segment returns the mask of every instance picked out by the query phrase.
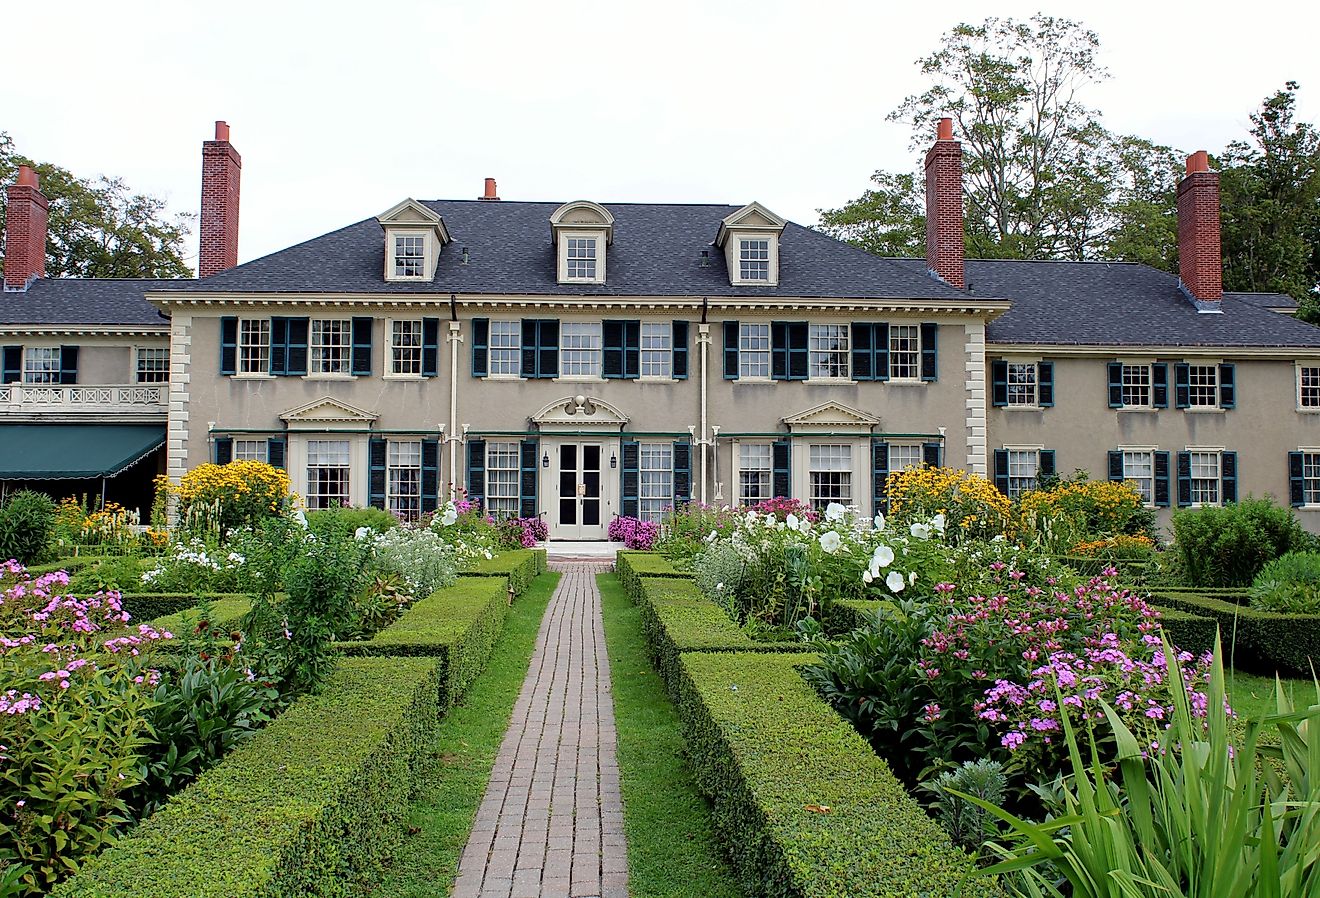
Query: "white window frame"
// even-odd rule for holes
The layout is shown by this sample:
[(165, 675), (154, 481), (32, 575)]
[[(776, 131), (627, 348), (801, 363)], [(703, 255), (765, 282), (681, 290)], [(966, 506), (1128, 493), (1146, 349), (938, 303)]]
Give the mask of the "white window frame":
[(772, 279), (771, 238), (758, 236), (738, 237), (738, 281), (747, 284), (769, 284)]
[[(1216, 447), (1187, 447), (1184, 451), (1189, 454), (1190, 484), (1190, 507), (1194, 508), (1207, 507), (1219, 507), (1223, 505), (1223, 480), (1222, 463), (1223, 449)], [(1213, 478), (1196, 476), (1197, 455), (1208, 456), (1213, 456), (1215, 463), (1215, 473)], [(1197, 481), (1212, 482), (1215, 496), (1214, 501), (1197, 501)]]
[(673, 380), (673, 327), (671, 322), (642, 322), (640, 326), (640, 378), (647, 380)]
[[(733, 449), (734, 482), (736, 507), (746, 507), (774, 497), (773, 471), (773, 444), (769, 442), (735, 441)], [(743, 477), (745, 473), (755, 473), (758, 481), (764, 476), (764, 494), (752, 499), (745, 494)]]
[[(1192, 363), (1188, 362), (1188, 410), (1216, 410), (1221, 408), (1220, 397), (1219, 364), (1215, 363)], [(1197, 372), (1209, 371), (1209, 381), (1196, 382)], [(1196, 401), (1198, 388), (1210, 401)], [(1204, 377), (1204, 372), (1199, 376)]]
[[(760, 230), (729, 231), (723, 246), (731, 286), (777, 287), (779, 280), (779, 235), (778, 231)], [(746, 241), (763, 241), (767, 244), (766, 249), (768, 260), (755, 259), (749, 261), (767, 262), (766, 271), (767, 277), (743, 278), (743, 246)]]
[[(391, 378), (408, 379), (419, 379), (423, 377), (424, 363), (423, 359), (424, 349), (424, 325), (421, 319), (388, 319), (386, 330), (388, 342), (387, 357), (389, 366), (387, 376)], [(400, 345), (399, 336), (396, 330), (400, 325), (407, 325), (411, 331), (415, 328), (416, 344)], [(410, 354), (415, 353), (415, 366), (415, 370), (401, 370), (401, 352)]]
[[(850, 327), (849, 323), (811, 323), (808, 327), (808, 362), (809, 380), (822, 381), (845, 382), (851, 380), (851, 360)], [(825, 369), (826, 373), (817, 374), (818, 362)], [(831, 367), (842, 373), (828, 373)]]
[(387, 444), (386, 485), (386, 508), (402, 521), (415, 522), (421, 518), (422, 483), (422, 442), (418, 440), (390, 440)]
[[(603, 326), (601, 321), (561, 321), (559, 331), (559, 380), (597, 381), (603, 379)], [(569, 338), (577, 340), (586, 339), (589, 345), (568, 347)], [(577, 334), (571, 331), (584, 331)], [(580, 358), (572, 354), (579, 354)]]
[[(426, 232), (418, 231), (390, 230), (388, 239), (390, 258), (389, 263), (390, 281), (427, 281), (430, 270), (430, 240)], [(400, 273), (399, 268), (401, 259), (399, 255), (400, 241), (415, 241), (420, 242), (421, 256), (407, 255), (403, 259), (416, 262), (419, 270), (415, 273)]]
[(488, 360), (487, 364), (488, 378), (519, 379), (521, 375), (521, 359), (522, 341), (521, 324), (520, 320), (498, 319), (491, 319), (488, 328)]
[[(1154, 387), (1153, 364), (1146, 361), (1120, 361), (1121, 368), (1120, 377), (1122, 404), (1120, 408), (1127, 409), (1148, 410), (1154, 408)], [(1145, 402), (1128, 402), (1128, 390), (1144, 390)], [(1129, 370), (1135, 375), (1139, 372), (1144, 375), (1144, 384), (1139, 382), (1135, 376), (1129, 380)]]
[[(352, 441), (348, 439), (308, 439), (305, 445), (304, 473), (305, 481), (304, 499), (309, 510), (332, 508), (353, 504), (353, 448)], [(340, 500), (340, 505), (321, 504), (333, 494), (327, 492), (313, 492), (313, 469), (314, 469), (338, 470), (342, 475), (342, 493), (334, 493)], [(319, 453), (338, 453), (338, 446), (343, 446), (342, 460), (336, 459), (323, 460)], [(313, 453), (317, 453), (316, 463), (314, 463)]]
[[(606, 267), (608, 244), (605, 234), (599, 231), (587, 230), (560, 230), (556, 236), (557, 248), (558, 279), (560, 283), (589, 284), (602, 284), (606, 282)], [(594, 241), (595, 265), (594, 277), (570, 276), (570, 241)]]
[[(771, 324), (767, 322), (739, 322), (739, 379), (756, 382), (761, 381), (770, 381), (772, 373), (772, 343)], [(764, 373), (748, 373), (751, 369), (750, 361), (755, 358), (757, 372), (761, 367), (760, 359), (764, 357)], [(763, 338), (765, 349), (751, 348), (754, 340), (758, 347)], [(757, 333), (749, 333), (749, 329), (755, 329)]]
[[(1007, 454), (1007, 462), (1008, 498), (1014, 499), (1024, 493), (1036, 488), (1039, 481), (1040, 453), (1043, 447), (1039, 446), (1017, 446), (1003, 446)], [(1030, 456), (1032, 460), (1031, 474), (1028, 478), (1021, 473), (1023, 469), (1019, 468), (1017, 474), (1014, 473), (1015, 455), (1020, 462), (1022, 457)]]
[[(856, 492), (859, 482), (855, 468), (857, 459), (857, 448), (852, 441), (808, 442), (805, 447), (806, 463), (805, 500), (808, 505), (819, 510), (833, 502), (848, 506), (857, 504)], [(820, 488), (815, 475), (845, 474), (847, 478), (829, 489)], [(828, 454), (817, 450), (830, 450)], [(835, 466), (836, 459), (842, 466)], [(834, 452), (841, 449), (845, 452)]]
[[(922, 354), (921, 325), (901, 323), (889, 325), (889, 378), (890, 382), (921, 382), (921, 366)], [(899, 373), (901, 365), (907, 364), (899, 359), (911, 356), (910, 374)], [(911, 345), (916, 348), (899, 348), (908, 332), (911, 332)]]
[[(1138, 485), (1138, 493), (1142, 496), (1144, 508), (1155, 508), (1155, 460), (1158, 447), (1150, 446), (1119, 446), (1117, 451), (1121, 452), (1123, 478), (1124, 482), (1131, 481)], [(1130, 456), (1144, 456), (1148, 459), (1149, 467), (1149, 473), (1139, 475), (1132, 472), (1129, 467)], [(1142, 490), (1143, 481), (1147, 482), (1146, 492)]]
[[(1028, 409), (1039, 408), (1039, 363), (1035, 361), (1027, 361), (1008, 359), (1006, 363), (1006, 408)], [(1020, 378), (1015, 382), (1015, 374), (1020, 375), (1025, 372), (1029, 373), (1029, 380), (1025, 383)]]
[[(924, 445), (920, 443), (891, 443), (889, 445), (889, 473), (895, 473), (912, 469), (920, 469), (924, 464)], [(911, 456), (908, 460), (899, 463), (898, 459), (903, 456)]]
[(269, 443), (267, 439), (234, 438), (232, 444), (232, 460), (237, 461), (251, 461), (268, 462), (268, 455)]
[(484, 499), (487, 513), (498, 518), (519, 517), (521, 495), (520, 488), (521, 462), (519, 441), (488, 441), (486, 445), (486, 491)]
[[(1300, 360), (1295, 363), (1296, 403), (1296, 407), (1298, 411), (1306, 413), (1320, 413), (1320, 360)], [(1304, 381), (1307, 371), (1314, 372), (1312, 388), (1315, 392), (1315, 402), (1311, 404), (1305, 403), (1305, 394)]]
[[(352, 320), (348, 318), (312, 318), (309, 324), (308, 365), (308, 378), (352, 378)], [(324, 342), (328, 326), (335, 326), (342, 338), (341, 342), (337, 344)], [(325, 370), (328, 361), (334, 361), (326, 358), (326, 353), (338, 349), (342, 354), (334, 367), (339, 370)], [(321, 332), (318, 336), (318, 324)]]
[(673, 445), (669, 442), (641, 442), (639, 446), (639, 461), (638, 518), (645, 521), (663, 522), (665, 511), (674, 506)]
[[(1303, 501), (1301, 508), (1312, 509), (1320, 508), (1320, 447), (1299, 447), (1298, 451), (1301, 453), (1303, 466)], [(1313, 476), (1307, 477), (1308, 458), (1314, 459)], [(1314, 486), (1309, 485), (1313, 482)]]
[[(272, 328), (270, 318), (238, 318), (237, 331), (235, 369), (237, 377), (270, 377)], [(259, 342), (249, 339), (255, 332), (260, 338)], [(248, 364), (258, 360), (260, 364)]]
[[(24, 346), (22, 353), (22, 361), (21, 382), (26, 385), (47, 386), (60, 384), (62, 350), (61, 346)], [(43, 361), (41, 365), (37, 365), (37, 353)]]
[[(134, 346), (132, 382), (141, 385), (153, 385), (168, 384), (170, 371), (170, 354), (168, 346)], [(161, 379), (157, 380), (142, 380), (144, 353), (151, 354), (159, 354), (159, 361), (163, 362), (163, 366), (149, 373), (160, 373)]]

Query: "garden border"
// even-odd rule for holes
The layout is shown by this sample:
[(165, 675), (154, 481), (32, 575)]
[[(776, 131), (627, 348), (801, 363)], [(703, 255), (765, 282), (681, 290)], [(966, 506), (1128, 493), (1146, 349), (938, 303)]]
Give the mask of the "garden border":
[(616, 554), (615, 571), (631, 601), (635, 604), (639, 603), (642, 579), (656, 577), (676, 579), (693, 579), (692, 572), (678, 570), (667, 557), (658, 553), (638, 550), (619, 550)]
[(472, 570), (460, 572), (460, 577), (482, 578), (487, 577), (505, 577), (508, 581), (508, 587), (515, 597), (522, 594), (536, 577), (547, 570), (547, 554), (545, 549), (514, 549), (500, 553), (489, 559), (480, 559)]
[(1299, 676), (1310, 676), (1312, 662), (1320, 663), (1320, 615), (1283, 614), (1258, 610), (1217, 597), (1189, 592), (1184, 593), (1162, 592), (1151, 598), (1161, 606), (1211, 620), (1220, 628), (1223, 644), (1232, 657), (1234, 665), (1272, 675), (1277, 667)]

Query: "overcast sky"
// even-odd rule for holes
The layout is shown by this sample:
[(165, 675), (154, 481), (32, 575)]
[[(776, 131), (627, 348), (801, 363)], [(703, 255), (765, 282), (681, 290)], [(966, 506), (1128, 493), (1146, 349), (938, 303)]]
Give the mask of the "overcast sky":
[[(1102, 37), (1102, 61), (1114, 76), (1084, 99), (1104, 112), (1108, 127), (1187, 150), (1216, 150), (1244, 134), (1252, 108), (1289, 78), (1302, 82), (1301, 114), (1320, 120), (1320, 13), (1312, 0), (1263, 0), (1242, 4), (1142, 2), (815, 2), (529, 2), (414, 0), (410, 2), (78, 2), (31, 3), (4, 18), (7, 76), (0, 80), (0, 124), (22, 153), (84, 174), (122, 175), (134, 189), (164, 196), (174, 211), (197, 211), (201, 143), (224, 118), (243, 157), (240, 262), (380, 213), (404, 198), (476, 198), (485, 176), (497, 177), (503, 199), (761, 203), (802, 224), (862, 193), (875, 168), (911, 169), (907, 126), (885, 121), (887, 112), (924, 85), (913, 60), (934, 48), (947, 28), (991, 14), (1024, 18), (1041, 8), (1080, 19)], [(195, 263), (195, 230), (187, 251)]]

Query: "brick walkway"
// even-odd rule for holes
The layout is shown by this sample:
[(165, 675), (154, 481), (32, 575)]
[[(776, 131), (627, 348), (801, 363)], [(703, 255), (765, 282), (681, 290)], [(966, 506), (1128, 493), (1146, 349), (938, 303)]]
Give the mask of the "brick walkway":
[(551, 566), (563, 574), (544, 616), (529, 669), (493, 769), (491, 779), (460, 864), (453, 898), (589, 896), (627, 898), (627, 873), (609, 665), (605, 647), (596, 574), (609, 568), (608, 562), (552, 561)]

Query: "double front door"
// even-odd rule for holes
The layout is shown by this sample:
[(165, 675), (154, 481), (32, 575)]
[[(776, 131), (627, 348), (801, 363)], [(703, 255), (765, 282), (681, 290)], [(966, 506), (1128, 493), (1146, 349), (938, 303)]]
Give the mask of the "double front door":
[(608, 522), (608, 503), (604, 480), (606, 448), (603, 442), (564, 442), (558, 446), (557, 468), (555, 472), (555, 517), (550, 538), (570, 540), (593, 540), (604, 539)]

